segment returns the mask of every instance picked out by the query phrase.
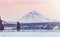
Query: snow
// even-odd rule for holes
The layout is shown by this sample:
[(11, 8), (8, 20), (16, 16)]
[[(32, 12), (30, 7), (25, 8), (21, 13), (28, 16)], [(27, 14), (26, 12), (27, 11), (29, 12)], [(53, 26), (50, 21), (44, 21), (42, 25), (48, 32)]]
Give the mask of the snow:
[(56, 26), (52, 29), (54, 30), (58, 30), (59, 28), (59, 26)]
[(4, 29), (8, 29), (6, 30), (11, 29), (11, 30), (17, 27), (4, 27)]
[(46, 17), (41, 15), (41, 14), (36, 11), (32, 11), (30, 12), (26, 15), (20, 18), (19, 21), (19, 22), (24, 23), (32, 23), (43, 22), (55, 22), (55, 20), (50, 20), (52, 19), (46, 18)]
[(2, 24), (8, 24), (8, 22), (2, 20)]
[(0, 32), (0, 37), (60, 37), (60, 32), (56, 32), (58, 31), (54, 32), (53, 31), (51, 32), (47, 31), (49, 32)]

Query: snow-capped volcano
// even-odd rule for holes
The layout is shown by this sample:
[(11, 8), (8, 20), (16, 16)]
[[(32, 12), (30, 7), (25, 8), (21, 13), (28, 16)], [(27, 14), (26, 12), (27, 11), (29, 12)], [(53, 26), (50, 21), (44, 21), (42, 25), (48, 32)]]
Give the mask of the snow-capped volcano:
[(32, 23), (43, 22), (49, 22), (53, 21), (43, 16), (39, 13), (35, 11), (32, 11), (30, 12), (26, 15), (21, 18), (20, 17), (20, 22), (23, 23)]

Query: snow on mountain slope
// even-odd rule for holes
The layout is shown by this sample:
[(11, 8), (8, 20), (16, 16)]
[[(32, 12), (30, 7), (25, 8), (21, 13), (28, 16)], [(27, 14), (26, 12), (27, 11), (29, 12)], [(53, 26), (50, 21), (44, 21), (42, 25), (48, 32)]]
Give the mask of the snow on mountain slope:
[(11, 21), (10, 21), (7, 22), (10, 24), (17, 24), (16, 20), (15, 22)]
[(2, 20), (2, 24), (8, 24), (8, 22)]
[(43, 16), (37, 12), (36, 11), (32, 11), (30, 12), (26, 15), (19, 19), (21, 20), (18, 20), (22, 23), (32, 23), (43, 22), (49, 22), (53, 21)]

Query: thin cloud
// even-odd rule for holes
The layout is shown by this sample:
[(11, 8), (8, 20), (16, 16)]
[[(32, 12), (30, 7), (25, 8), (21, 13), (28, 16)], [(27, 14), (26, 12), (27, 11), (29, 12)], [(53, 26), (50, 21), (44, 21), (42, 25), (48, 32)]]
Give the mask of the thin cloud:
[(0, 2), (0, 7), (8, 7), (15, 6), (19, 6), (21, 4), (48, 4), (48, 2), (41, 0), (11, 0), (7, 1), (9, 0), (4, 0), (2, 1), (0, 0), (1, 4)]

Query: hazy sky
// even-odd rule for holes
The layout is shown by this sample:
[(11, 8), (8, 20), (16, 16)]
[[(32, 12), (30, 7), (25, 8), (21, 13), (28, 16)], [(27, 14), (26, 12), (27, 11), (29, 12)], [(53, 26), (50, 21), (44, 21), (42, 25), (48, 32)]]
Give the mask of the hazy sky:
[(0, 15), (4, 21), (5, 20), (12, 21), (13, 19), (13, 21), (18, 19), (25, 15), (29, 12), (33, 10), (35, 10), (41, 14), (42, 15), (51, 19), (56, 19), (60, 20), (60, 0), (0, 0)]

